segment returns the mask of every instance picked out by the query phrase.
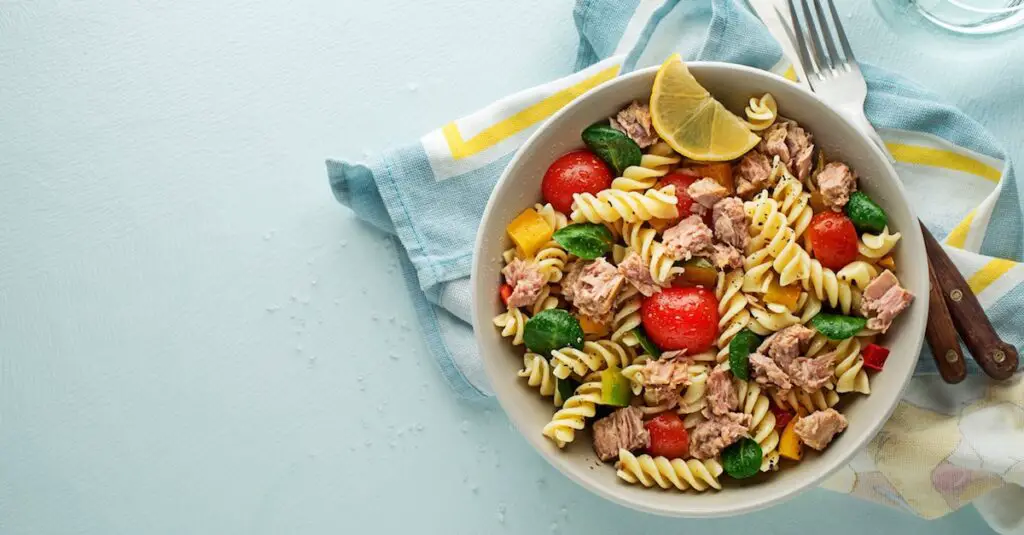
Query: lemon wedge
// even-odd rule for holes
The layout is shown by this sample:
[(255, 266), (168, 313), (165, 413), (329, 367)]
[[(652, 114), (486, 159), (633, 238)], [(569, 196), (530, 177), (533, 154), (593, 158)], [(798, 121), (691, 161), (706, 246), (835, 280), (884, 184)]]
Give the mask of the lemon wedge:
[(740, 157), (759, 143), (760, 138), (751, 131), (747, 123), (732, 113), (719, 102), (693, 77), (678, 54), (674, 54), (663, 63), (656, 75), (651, 96), (650, 108), (653, 127), (660, 136), (675, 150), (690, 159), (701, 161), (726, 161)]

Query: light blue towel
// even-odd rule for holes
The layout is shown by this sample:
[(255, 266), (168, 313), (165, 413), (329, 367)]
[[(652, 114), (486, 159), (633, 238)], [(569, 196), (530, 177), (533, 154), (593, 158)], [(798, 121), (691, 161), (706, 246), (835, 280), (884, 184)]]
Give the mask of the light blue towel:
[[(330, 184), (337, 199), (366, 221), (397, 238), (407, 279), (430, 349), (446, 379), (462, 398), (477, 399), (490, 395), (469, 324), (470, 296), (468, 283), (476, 231), (490, 191), (517, 147), (539, 125), (533, 124), (481, 152), (459, 158), (449, 154), (461, 130), (472, 131), (476, 122), (520, 108), (550, 93), (545, 87), (519, 93), (411, 143), (385, 151), (367, 165), (328, 160)], [(1018, 265), (1024, 252), (1021, 193), (1003, 149), (982, 126), (928, 92), (889, 72), (864, 66), (869, 88), (867, 115), (898, 154), (898, 169), (921, 217), (936, 236), (946, 236), (951, 255), (979, 293), (992, 320), (1005, 340), (1022, 349), (1024, 332), (1015, 317), (1024, 302), (1024, 266)], [(715, 0), (709, 5), (677, 0), (579, 0), (573, 13), (580, 38), (575, 75), (553, 83), (553, 90), (606, 71), (609, 65), (621, 65), (621, 73), (659, 63), (673, 51), (687, 59), (727, 61), (780, 72), (788, 66), (777, 43), (748, 8), (737, 0)], [(955, 189), (964, 175), (980, 181), (977, 194), (962, 196)], [(947, 191), (919, 178), (930, 169), (947, 178)], [(918, 374), (936, 373), (927, 346), (918, 364)], [(956, 201), (929, 203), (940, 194)]]

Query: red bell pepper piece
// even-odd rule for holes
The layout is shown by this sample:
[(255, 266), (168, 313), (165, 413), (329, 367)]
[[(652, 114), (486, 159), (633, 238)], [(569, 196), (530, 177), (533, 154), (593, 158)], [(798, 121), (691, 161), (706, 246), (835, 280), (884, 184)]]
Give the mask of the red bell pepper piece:
[(872, 343), (867, 345), (862, 351), (863, 365), (867, 368), (877, 371), (881, 371), (890, 352), (888, 349)]
[(509, 299), (514, 289), (508, 284), (502, 284), (499, 289), (499, 293), (503, 303), (507, 305)]
[(777, 406), (776, 406), (774, 402), (770, 404), (770, 408), (776, 419), (775, 429), (780, 432), (785, 429), (785, 428), (793, 418), (793, 414)]

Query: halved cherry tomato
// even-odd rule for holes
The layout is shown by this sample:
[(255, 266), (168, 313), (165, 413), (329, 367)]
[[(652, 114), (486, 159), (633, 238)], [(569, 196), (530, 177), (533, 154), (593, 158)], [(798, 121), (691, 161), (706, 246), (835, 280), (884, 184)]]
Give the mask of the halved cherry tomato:
[[(655, 188), (659, 189), (669, 185), (675, 186), (675, 195), (677, 199), (677, 209), (679, 214), (677, 218), (669, 220), (665, 220), (666, 228), (673, 226), (693, 214), (692, 209), (695, 202), (687, 192), (687, 188), (693, 183), (702, 178), (695, 171), (683, 169), (664, 176), (655, 184)], [(711, 226), (711, 211), (706, 209), (703, 220), (707, 225)]]
[(641, 306), (642, 324), (646, 333), (658, 347), (664, 350), (687, 350), (690, 355), (708, 350), (718, 336), (718, 325), (719, 321), (718, 302), (713, 292), (703, 287), (687, 287), (685, 288), (667, 288), (644, 299)]
[(688, 433), (681, 418), (675, 412), (665, 412), (644, 423), (644, 425), (650, 436), (650, 444), (647, 450), (651, 456), (663, 456), (671, 459), (688, 457), (689, 451), (689, 438)]
[(503, 303), (507, 305), (509, 299), (514, 289), (508, 284), (502, 284), (499, 289), (499, 293)]
[(551, 204), (556, 210), (568, 214), (571, 210), (574, 194), (581, 193), (588, 193), (595, 194), (602, 190), (609, 188), (613, 179), (612, 172), (604, 161), (588, 150), (580, 149), (565, 154), (553, 162), (544, 175), (542, 183), (542, 193), (545, 201)]
[(780, 432), (784, 429), (793, 418), (793, 414), (779, 407), (774, 402), (770, 404), (770, 408), (776, 419), (775, 429)]
[(862, 351), (863, 365), (866, 368), (877, 371), (881, 371), (889, 354), (889, 350), (881, 346), (871, 343), (864, 347)]
[(843, 214), (829, 211), (817, 214), (813, 218), (808, 230), (808, 234), (813, 254), (821, 263), (825, 267), (832, 270), (838, 270), (857, 259), (858, 249), (858, 236), (852, 221)]

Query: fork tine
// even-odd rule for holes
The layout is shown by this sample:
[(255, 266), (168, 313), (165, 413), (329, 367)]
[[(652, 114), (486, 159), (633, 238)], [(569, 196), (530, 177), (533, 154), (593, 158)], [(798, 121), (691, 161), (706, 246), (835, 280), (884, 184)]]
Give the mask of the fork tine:
[(844, 29), (835, 6), (833, 0), (827, 0), (843, 52), (848, 63), (856, 64), (856, 59), (848, 40)]
[(808, 46), (794, 3), (795, 0), (788, 0), (788, 5), (794, 33), (796, 38), (797, 46), (798, 51), (802, 65), (806, 74), (819, 74), (820, 72), (811, 58)]
[[(830, 63), (834, 69), (837, 65), (841, 66), (845, 64), (844, 58), (841, 58), (835, 47), (835, 45), (831, 30), (829, 28), (828, 18), (825, 14), (820, 0), (813, 0), (815, 10), (821, 30), (822, 35), (830, 57)], [(833, 20), (834, 26), (839, 24), (839, 20)]]
[(814, 46), (813, 48), (819, 67), (819, 71), (823, 71), (827, 68), (834, 69), (834, 66), (830, 60), (825, 54), (825, 50), (818, 31), (816, 24), (808, 6), (808, 0), (801, 0), (802, 8), (808, 27), (808, 31), (811, 35)]

